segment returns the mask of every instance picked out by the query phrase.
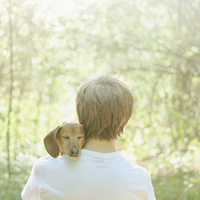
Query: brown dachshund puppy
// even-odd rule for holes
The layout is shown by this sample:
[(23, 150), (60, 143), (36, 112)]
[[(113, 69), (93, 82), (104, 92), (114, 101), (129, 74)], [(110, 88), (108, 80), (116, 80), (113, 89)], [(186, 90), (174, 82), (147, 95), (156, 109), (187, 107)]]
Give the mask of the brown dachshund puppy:
[(82, 126), (78, 123), (69, 123), (65, 122), (60, 126), (59, 126), (50, 132), (44, 139), (44, 144), (45, 148), (50, 155), (55, 158), (59, 155), (59, 152), (61, 155), (65, 154), (69, 155), (71, 157), (77, 157), (81, 154), (81, 150), (85, 144), (86, 141), (84, 131)]

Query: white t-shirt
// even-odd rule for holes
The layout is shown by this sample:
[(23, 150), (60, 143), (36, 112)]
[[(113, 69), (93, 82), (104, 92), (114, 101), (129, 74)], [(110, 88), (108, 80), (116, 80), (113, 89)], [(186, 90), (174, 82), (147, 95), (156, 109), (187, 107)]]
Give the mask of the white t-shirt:
[(105, 153), (101, 153), (83, 149), (79, 158), (72, 158), (65, 155), (59, 156), (55, 159), (50, 156), (43, 157), (37, 160), (33, 167), (31, 175), (21, 194), (23, 200), (101, 200), (155, 200), (154, 192), (150, 176), (147, 170), (128, 160), (121, 156), (119, 152)]

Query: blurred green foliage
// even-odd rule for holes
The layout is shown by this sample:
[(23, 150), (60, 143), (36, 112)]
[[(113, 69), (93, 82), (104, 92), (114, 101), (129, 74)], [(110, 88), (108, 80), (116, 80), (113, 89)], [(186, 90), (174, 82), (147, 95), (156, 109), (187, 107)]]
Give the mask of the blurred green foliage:
[[(46, 154), (42, 141), (44, 136), (53, 128), (64, 121), (77, 120), (75, 105), (75, 97), (78, 86), (85, 80), (97, 75), (107, 74), (111, 75), (116, 74), (127, 82), (133, 93), (135, 101), (134, 108), (134, 113), (124, 133), (118, 142), (118, 150), (128, 158), (145, 167), (151, 174), (157, 200), (200, 200), (200, 194), (199, 188), (200, 182), (200, 150), (199, 146), (200, 134), (200, 36), (200, 11), (200, 1), (156, 0), (132, 1), (112, 0), (92, 1), (80, 0), (72, 1), (34, 0), (30, 1), (20, 0), (2, 1), (0, 8), (0, 145), (0, 199), (9, 200), (20, 200), (20, 193), (30, 174), (34, 161), (38, 158)], [(9, 180), (7, 165), (9, 161), (11, 166)], [(9, 99), (12, 91), (12, 100)], [(9, 113), (9, 104), (12, 108)], [(11, 157), (8, 162), (8, 153)], [(10, 130), (8, 136), (8, 125)], [(13, 80), (10, 78), (13, 73)]]

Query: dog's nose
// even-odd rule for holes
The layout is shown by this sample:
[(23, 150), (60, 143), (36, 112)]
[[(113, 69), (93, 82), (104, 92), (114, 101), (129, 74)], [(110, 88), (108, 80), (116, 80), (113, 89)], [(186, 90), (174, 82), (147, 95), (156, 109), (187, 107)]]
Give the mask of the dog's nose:
[(71, 154), (78, 154), (79, 152), (78, 148), (72, 148), (70, 151)]

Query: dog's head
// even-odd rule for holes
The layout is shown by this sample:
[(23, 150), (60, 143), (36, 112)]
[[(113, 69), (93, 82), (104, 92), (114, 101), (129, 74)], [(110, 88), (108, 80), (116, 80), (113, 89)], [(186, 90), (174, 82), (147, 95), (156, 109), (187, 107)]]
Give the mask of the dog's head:
[(61, 125), (63, 126), (58, 126), (58, 127), (54, 129), (49, 133), (47, 135), (44, 139), (44, 145), (47, 151), (52, 157), (56, 158), (59, 154), (60, 151), (62, 154), (66, 154), (72, 157), (77, 157), (80, 155), (82, 147), (84, 146), (86, 141), (83, 126), (78, 123), (66, 123), (66, 122)]

